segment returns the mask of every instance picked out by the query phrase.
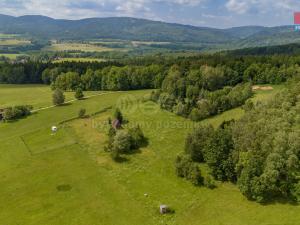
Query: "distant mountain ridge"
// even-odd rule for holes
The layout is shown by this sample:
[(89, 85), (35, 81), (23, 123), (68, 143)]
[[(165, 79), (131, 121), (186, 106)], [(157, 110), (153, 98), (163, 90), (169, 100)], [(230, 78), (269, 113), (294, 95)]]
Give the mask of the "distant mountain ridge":
[(16, 17), (4, 15), (0, 15), (0, 33), (23, 34), (33, 37), (51, 39), (76, 39), (81, 40), (105, 38), (110, 39), (116, 39), (142, 41), (187, 42), (206, 44), (226, 44), (237, 45), (237, 47), (242, 47), (284, 44), (296, 42), (300, 42), (300, 33), (294, 31), (292, 26), (269, 27), (253, 26), (238, 27), (226, 29), (220, 29), (170, 23), (125, 17), (93, 18), (74, 20), (54, 19), (49, 17), (34, 15)]

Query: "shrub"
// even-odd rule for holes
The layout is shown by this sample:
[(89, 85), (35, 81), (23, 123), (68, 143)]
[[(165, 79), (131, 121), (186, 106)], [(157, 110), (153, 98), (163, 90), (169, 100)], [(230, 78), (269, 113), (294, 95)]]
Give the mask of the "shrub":
[(79, 100), (80, 100), (84, 98), (84, 96), (83, 92), (81, 88), (77, 88), (75, 94), (75, 98)]
[(122, 113), (119, 108), (116, 108), (114, 112), (114, 118), (116, 119), (122, 124), (124, 119)]
[(114, 138), (112, 147), (114, 152), (115, 151), (116, 151), (120, 153), (120, 154), (124, 153), (128, 153), (131, 149), (132, 138), (131, 137), (128, 131), (122, 130), (121, 130), (117, 132)]
[(192, 160), (190, 156), (186, 155), (181, 155), (177, 157), (176, 162), (176, 172), (177, 176), (184, 178), (190, 181), (195, 185), (202, 185), (203, 183), (203, 177), (201, 176), (201, 172), (199, 167), (196, 162), (195, 164)]
[(140, 127), (139, 126), (129, 129), (129, 133), (131, 137), (131, 148), (133, 149), (137, 149), (141, 147), (145, 144), (146, 140), (146, 139)]
[(56, 89), (53, 94), (53, 104), (56, 105), (62, 105), (65, 101), (65, 97), (62, 90), (58, 89)]
[(32, 111), (33, 107), (29, 105), (22, 105), (20, 106), (10, 107), (4, 110), (3, 116), (3, 120), (6, 121), (10, 121), (15, 120), (20, 118), (25, 117), (31, 114), (31, 109)]
[(209, 176), (205, 177), (204, 182), (204, 186), (210, 189), (212, 189), (216, 188), (216, 185), (212, 176), (208, 175)]
[(86, 114), (86, 109), (82, 108), (81, 108), (78, 113), (78, 117), (80, 118), (84, 118)]

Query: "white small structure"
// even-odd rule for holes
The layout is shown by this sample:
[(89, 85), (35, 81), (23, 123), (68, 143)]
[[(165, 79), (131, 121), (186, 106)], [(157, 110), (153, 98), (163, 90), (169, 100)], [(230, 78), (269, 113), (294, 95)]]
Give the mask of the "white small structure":
[(167, 214), (168, 212), (168, 206), (166, 205), (160, 205), (160, 213), (163, 214)]
[(52, 126), (51, 130), (52, 130), (53, 133), (57, 132), (58, 128), (56, 126)]

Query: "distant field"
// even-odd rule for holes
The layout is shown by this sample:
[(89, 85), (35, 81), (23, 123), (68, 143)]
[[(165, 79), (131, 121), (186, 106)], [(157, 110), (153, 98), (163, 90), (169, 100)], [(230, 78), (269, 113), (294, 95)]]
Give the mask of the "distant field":
[[(33, 105), (34, 109), (45, 107), (52, 105), (52, 91), (49, 86), (43, 85), (0, 85), (0, 108), (22, 104), (26, 104)], [(74, 99), (74, 93), (70, 92), (65, 92), (66, 100), (67, 101)], [(102, 92), (85, 92), (86, 96), (100, 93)]]
[(61, 58), (61, 59), (53, 61), (53, 63), (69, 62), (101, 62), (105, 61), (104, 59), (92, 58)]
[(113, 51), (113, 49), (100, 46), (98, 46), (90, 44), (72, 43), (64, 43), (60, 44), (51, 44), (51, 46), (49, 46), (43, 49), (45, 51), (75, 51), (92, 52), (100, 52), (109, 51)]
[[(0, 203), (0, 219), (2, 224), (51, 225), (166, 225), (298, 225), (300, 218), (300, 206), (278, 203), (263, 205), (247, 200), (240, 192), (236, 186), (229, 183), (217, 183), (217, 188), (212, 190), (202, 187), (194, 187), (191, 183), (175, 176), (174, 163), (176, 157), (183, 149), (186, 134), (199, 124), (159, 109), (156, 103), (139, 101), (144, 96), (149, 94), (149, 90), (143, 91), (118, 92), (74, 102), (68, 105), (45, 110), (13, 123), (0, 123)], [(127, 126), (140, 125), (149, 141), (149, 145), (133, 155), (128, 155), (123, 163), (115, 163), (104, 150), (107, 130), (105, 124), (112, 113), (110, 110), (90, 118), (76, 120), (60, 125), (58, 135), (53, 135), (50, 129), (52, 125), (57, 125), (61, 121), (76, 116), (80, 108), (86, 108), (89, 114), (114, 105), (121, 108), (129, 122)], [(225, 120), (240, 118), (244, 112), (240, 107), (201, 122), (211, 124), (216, 127)], [(162, 204), (167, 204), (175, 210), (175, 214), (160, 215), (157, 208)], [(266, 99), (280, 89), (276, 87), (272, 92), (256, 92), (254, 101)], [(38, 94), (32, 86), (31, 94), (35, 101), (43, 102), (45, 97)], [(207, 166), (201, 165), (203, 174), (207, 174)], [(5, 96), (10, 100), (15, 97)]]
[(14, 46), (29, 45), (31, 44), (31, 42), (27, 40), (11, 39), (7, 39), (1, 40), (0, 38), (0, 46)]
[(0, 33), (0, 39), (10, 39), (15, 38), (20, 36), (16, 34), (6, 34)]
[(0, 52), (0, 57), (3, 56), (13, 60), (17, 58), (18, 56), (22, 56), (22, 54), (1, 54)]

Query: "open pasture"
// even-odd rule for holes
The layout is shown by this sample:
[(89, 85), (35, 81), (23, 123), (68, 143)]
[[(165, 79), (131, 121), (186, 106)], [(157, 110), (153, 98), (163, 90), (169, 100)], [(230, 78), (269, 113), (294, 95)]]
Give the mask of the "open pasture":
[(98, 46), (90, 44), (74, 43), (62, 43), (56, 44), (58, 43), (52, 43), (51, 46), (46, 47), (42, 50), (47, 51), (53, 51), (57, 52), (68, 51), (73, 51), (92, 52), (98, 52), (113, 51), (113, 49), (104, 47), (102, 46)]
[(18, 56), (22, 56), (22, 54), (4, 54), (0, 53), (0, 58), (2, 56), (8, 58), (12, 60), (15, 60)]
[(2, 39), (2, 41), (0, 37), (0, 46), (15, 46), (30, 45), (31, 43), (31, 42), (27, 40), (13, 39)]
[(21, 138), (28, 150), (32, 155), (57, 149), (76, 144), (76, 140), (75, 137), (70, 134), (70, 130), (65, 126), (59, 126), (57, 132), (50, 131), (52, 130), (49, 128), (38, 130), (21, 136)]
[(6, 34), (0, 33), (0, 39), (13, 39), (19, 37), (19, 35), (17, 34)]
[[(0, 85), (0, 108), (17, 105), (32, 105), (36, 109), (47, 107), (52, 105), (52, 91), (49, 86), (43, 85)], [(74, 92), (65, 92), (66, 101), (74, 100)], [(89, 91), (83, 93), (87, 96), (94, 95), (101, 93), (102, 92), (98, 92)]]
[(92, 58), (63, 58), (55, 60), (54, 59), (53, 63), (71, 62), (101, 62), (105, 61), (104, 59)]

